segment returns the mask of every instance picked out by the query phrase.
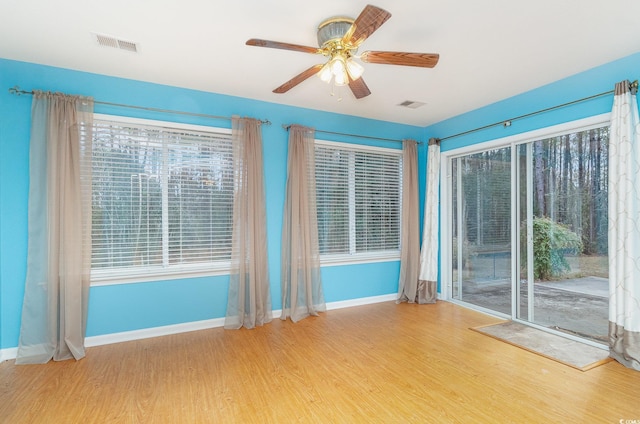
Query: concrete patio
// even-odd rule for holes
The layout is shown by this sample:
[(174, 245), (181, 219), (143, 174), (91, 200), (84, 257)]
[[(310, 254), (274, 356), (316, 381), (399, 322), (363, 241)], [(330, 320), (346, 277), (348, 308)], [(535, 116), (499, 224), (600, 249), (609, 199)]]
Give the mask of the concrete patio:
[[(532, 321), (537, 324), (602, 343), (607, 343), (608, 321), (608, 279), (596, 277), (584, 277), (580, 278), (534, 283), (534, 316)], [(458, 299), (490, 310), (511, 314), (511, 282), (505, 279), (497, 279), (477, 282), (465, 281), (462, 286), (462, 292)], [(519, 319), (528, 320), (528, 283), (522, 282), (521, 289)]]

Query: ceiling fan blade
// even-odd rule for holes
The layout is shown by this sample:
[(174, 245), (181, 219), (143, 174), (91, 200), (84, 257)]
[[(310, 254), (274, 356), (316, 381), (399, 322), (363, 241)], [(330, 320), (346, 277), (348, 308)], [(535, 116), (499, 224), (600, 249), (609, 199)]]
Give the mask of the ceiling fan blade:
[(295, 51), (306, 53), (313, 53), (311, 54), (321, 53), (321, 50), (315, 47), (306, 46), (294, 44), (272, 41), (268, 40), (256, 39), (249, 39), (246, 43), (246, 45), (261, 47), (265, 47), (272, 48)]
[(365, 97), (371, 94), (371, 92), (368, 87), (364, 81), (362, 77), (359, 78), (353, 81), (350, 77), (349, 80), (349, 87), (353, 93), (357, 100)]
[(299, 74), (290, 80), (286, 82), (277, 88), (272, 91), (275, 93), (281, 94), (288, 91), (310, 77), (316, 74), (321, 70), (323, 66), (322, 64), (317, 64)]
[(438, 62), (439, 58), (439, 54), (418, 53), (399, 52), (379, 51), (368, 51), (361, 54), (360, 58), (363, 62), (372, 63), (397, 65), (433, 68)]
[(358, 46), (391, 17), (391, 14), (385, 10), (375, 6), (367, 5), (356, 19), (347, 33), (343, 36), (343, 42), (349, 44), (356, 46)]

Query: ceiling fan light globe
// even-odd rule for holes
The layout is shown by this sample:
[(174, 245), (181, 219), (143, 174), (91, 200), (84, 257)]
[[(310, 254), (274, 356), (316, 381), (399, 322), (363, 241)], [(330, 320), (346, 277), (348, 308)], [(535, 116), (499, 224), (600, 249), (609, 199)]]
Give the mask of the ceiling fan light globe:
[(342, 86), (347, 85), (348, 81), (348, 77), (345, 71), (344, 73), (336, 74), (335, 75), (334, 82), (336, 86)]
[(332, 70), (330, 64), (330, 62), (327, 62), (322, 68), (318, 75), (321, 80), (326, 83), (330, 83), (331, 80), (333, 76)]
[(346, 64), (346, 68), (349, 75), (352, 80), (356, 80), (361, 77), (364, 71), (364, 70), (363, 66), (358, 63), (354, 60), (350, 58), (350, 59), (347, 60)]
[(336, 56), (336, 57), (332, 59), (330, 63), (331, 65), (331, 70), (334, 75), (337, 76), (345, 73), (346, 66), (345, 63), (344, 58), (340, 56)]

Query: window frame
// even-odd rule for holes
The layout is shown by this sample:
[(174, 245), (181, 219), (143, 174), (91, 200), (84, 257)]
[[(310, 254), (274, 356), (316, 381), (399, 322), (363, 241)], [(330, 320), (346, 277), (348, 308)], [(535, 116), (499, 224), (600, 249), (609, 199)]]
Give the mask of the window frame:
[[(226, 275), (230, 273), (231, 259), (202, 263), (190, 263), (175, 265), (169, 265), (163, 264), (144, 267), (129, 267), (98, 269), (91, 268), (91, 286), (98, 286), (133, 283), (191, 278), (210, 276)], [(106, 121), (110, 122), (177, 131), (194, 131), (227, 136), (231, 144), (232, 129), (209, 126), (131, 117), (94, 113), (94, 121)], [(162, 203), (169, 201), (163, 196)], [(167, 223), (163, 221), (162, 225), (166, 227)], [(161, 186), (164, 193), (166, 188)], [(167, 239), (162, 243), (168, 243)], [(92, 188), (88, 189), (93, 193)], [(93, 167), (93, 159), (91, 163)]]
[[(320, 254), (320, 262), (321, 266), (336, 266), (356, 264), (399, 261), (401, 257), (402, 202), (403, 200), (402, 184), (403, 164), (403, 153), (402, 149), (398, 149), (351, 143), (314, 139), (314, 159), (315, 157), (315, 147), (321, 147), (336, 148), (355, 152), (384, 153), (391, 154), (398, 157), (399, 161), (398, 178), (400, 193), (398, 208), (399, 229), (397, 250), (385, 250), (370, 252), (354, 252), (355, 248), (356, 231), (355, 226), (355, 185), (350, 184), (355, 181), (355, 174), (354, 169), (349, 169), (348, 173), (350, 181), (348, 185), (350, 189), (349, 202), (349, 244), (351, 253), (334, 253)], [(316, 187), (318, 182), (316, 177)]]

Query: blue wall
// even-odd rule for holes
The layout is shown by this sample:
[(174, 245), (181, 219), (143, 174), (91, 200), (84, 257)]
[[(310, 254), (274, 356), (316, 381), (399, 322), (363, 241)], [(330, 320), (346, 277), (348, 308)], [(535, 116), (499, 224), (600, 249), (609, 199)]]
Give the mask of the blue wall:
[[(640, 78), (640, 52), (621, 59), (586, 71), (530, 91), (449, 119), (425, 128), (425, 138), (432, 137), (442, 138), (505, 120), (613, 90), (616, 83), (626, 79), (632, 81)], [(610, 112), (613, 104), (613, 94), (594, 99), (515, 121), (510, 127), (504, 128), (500, 125), (492, 128), (442, 141), (441, 152), (530, 131), (600, 114)], [(464, 101), (463, 96), (459, 101)]]
[[(16, 347), (18, 342), (24, 282), (26, 273), (29, 140), (31, 97), (10, 95), (7, 88), (17, 86), (25, 90), (40, 89), (92, 96), (101, 101), (224, 116), (239, 115), (271, 120), (272, 125), (263, 127), (264, 162), (266, 183), (268, 252), (273, 309), (280, 309), (280, 256), (288, 135), (281, 125), (295, 123), (330, 131), (361, 134), (394, 139), (411, 138), (421, 140), (423, 128), (285, 106), (239, 98), (7, 60), (0, 59), (0, 348)], [(221, 317), (225, 315), (229, 276), (218, 276), (91, 287), (87, 336), (99, 335)], [(326, 301), (331, 302), (396, 293), (400, 263), (395, 262), (326, 267), (322, 272)], [(229, 120), (213, 121), (203, 118), (164, 114), (96, 105), (95, 112), (230, 128)], [(397, 148), (401, 148), (400, 143), (373, 141), (321, 134), (324, 139)]]

